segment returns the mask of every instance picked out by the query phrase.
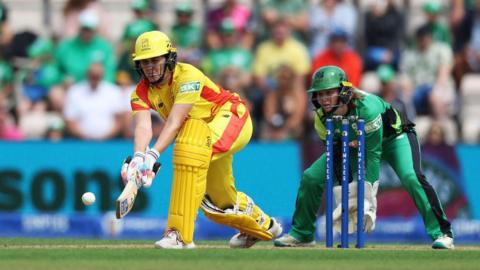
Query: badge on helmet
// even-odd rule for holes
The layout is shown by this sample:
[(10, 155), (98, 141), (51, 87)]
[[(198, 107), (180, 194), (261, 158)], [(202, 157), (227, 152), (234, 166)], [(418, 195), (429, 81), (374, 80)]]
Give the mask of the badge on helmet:
[(172, 45), (170, 40), (167, 35), (162, 32), (158, 31), (150, 31), (142, 34), (138, 37), (135, 43), (135, 51), (132, 55), (133, 61), (136, 62), (142, 60), (156, 57), (164, 55), (166, 56), (166, 66), (171, 70), (173, 70), (176, 64), (176, 49)]

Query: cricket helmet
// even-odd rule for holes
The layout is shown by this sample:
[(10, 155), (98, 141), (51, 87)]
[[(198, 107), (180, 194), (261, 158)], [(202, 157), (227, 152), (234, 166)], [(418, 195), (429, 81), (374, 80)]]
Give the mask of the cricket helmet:
[(162, 32), (158, 31), (150, 31), (142, 34), (136, 39), (135, 46), (135, 51), (133, 55), (132, 55), (134, 63), (135, 62), (142, 60), (156, 57), (160, 56), (165, 55), (167, 60), (165, 65), (171, 70), (173, 70), (176, 64), (176, 55), (177, 57), (176, 48), (172, 44), (170, 40), (167, 35)]

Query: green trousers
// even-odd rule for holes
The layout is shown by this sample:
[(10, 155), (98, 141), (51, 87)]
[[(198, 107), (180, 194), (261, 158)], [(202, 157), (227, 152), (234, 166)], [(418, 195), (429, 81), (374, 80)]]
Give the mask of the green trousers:
[[(421, 160), (420, 149), (417, 138), (415, 133), (404, 133), (395, 138), (383, 141), (382, 149), (383, 147), (382, 159), (390, 165), (399, 177), (402, 185), (410, 195), (422, 217), (426, 228), (427, 233), (433, 240), (445, 234), (453, 238), (450, 222), (448, 221), (437, 195), (433, 188), (427, 181), (421, 170)], [(322, 199), (322, 195), (326, 181), (326, 157), (324, 153), (320, 158), (315, 161), (303, 174), (297, 196), (295, 211), (292, 220), (292, 228), (289, 234), (303, 242), (309, 242), (314, 240), (315, 224)], [(350, 155), (353, 166), (356, 164), (356, 158), (352, 159), (356, 155)]]

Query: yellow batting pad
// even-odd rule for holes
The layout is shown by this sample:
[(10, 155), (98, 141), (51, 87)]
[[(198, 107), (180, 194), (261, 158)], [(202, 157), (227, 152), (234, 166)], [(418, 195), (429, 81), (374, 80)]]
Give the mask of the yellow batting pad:
[(254, 203), (246, 194), (239, 192), (237, 194), (237, 203), (233, 209), (228, 209), (224, 210), (217, 207), (206, 197), (203, 200), (201, 204), (202, 209), (206, 217), (218, 223), (226, 225), (237, 229), (247, 234), (262, 240), (272, 240), (273, 235), (268, 231), (271, 219), (257, 206)]
[(210, 129), (204, 121), (195, 119), (187, 119), (177, 137), (174, 148), (173, 161), (173, 179), (168, 218), (167, 225), (167, 229), (173, 228), (179, 231), (183, 241), (187, 244), (193, 241), (194, 224), (201, 201), (205, 194), (207, 173), (211, 158), (212, 152), (210, 133)]

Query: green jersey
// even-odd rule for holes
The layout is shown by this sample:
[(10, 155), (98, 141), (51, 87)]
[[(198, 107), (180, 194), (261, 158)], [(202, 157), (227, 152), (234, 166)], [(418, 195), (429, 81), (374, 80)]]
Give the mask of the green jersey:
[(172, 40), (176, 46), (183, 48), (196, 48), (201, 46), (203, 36), (202, 35), (202, 31), (200, 27), (196, 25), (190, 24), (192, 25), (174, 25), (171, 30)]
[(450, 33), (450, 30), (447, 25), (444, 24), (439, 22), (434, 22), (436, 23), (431, 23), (430, 25), (432, 28), (432, 33), (433, 39), (442, 42), (452, 45), (452, 37)]
[[(5, 61), (1, 60), (0, 61), (0, 87), (3, 87), (2, 88), (6, 85), (12, 84), (14, 75), (13, 74), (13, 69), (9, 63)], [(0, 92), (3, 90), (0, 88)]]
[(87, 71), (91, 64), (98, 62), (102, 63), (105, 71), (104, 79), (113, 83), (115, 79), (116, 61), (114, 51), (112, 45), (105, 39), (97, 35), (88, 43), (81, 41), (79, 37), (65, 40), (60, 43), (55, 55), (55, 59), (60, 69), (65, 75), (70, 76), (75, 80), (75, 82), (81, 81), (86, 79)]
[(145, 32), (157, 30), (157, 25), (152, 21), (148, 19), (142, 18), (141, 18), (127, 24), (124, 30), (122, 37), (122, 41), (126, 42), (127, 41), (134, 40), (140, 35)]
[(252, 68), (252, 61), (253, 57), (250, 51), (237, 47), (235, 48), (223, 48), (215, 50), (210, 51), (206, 58), (203, 59), (202, 66), (206, 73), (216, 76), (224, 69), (230, 67), (234, 67), (239, 69), (245, 72), (250, 72)]
[[(402, 121), (401, 115), (387, 102), (375, 95), (358, 90), (353, 90), (363, 98), (354, 98), (349, 105), (349, 109), (346, 116), (355, 116), (365, 120), (365, 130), (366, 180), (371, 182), (378, 180), (382, 150), (382, 143), (386, 140), (391, 139), (402, 133), (407, 120)], [(323, 114), (323, 110), (319, 109), (315, 118), (315, 129), (321, 140), (326, 141), (326, 135), (325, 118)], [(354, 141), (357, 137), (357, 123), (351, 122), (349, 130), (349, 141)], [(334, 123), (334, 143), (341, 141), (341, 123)]]

